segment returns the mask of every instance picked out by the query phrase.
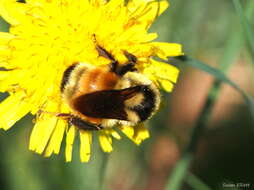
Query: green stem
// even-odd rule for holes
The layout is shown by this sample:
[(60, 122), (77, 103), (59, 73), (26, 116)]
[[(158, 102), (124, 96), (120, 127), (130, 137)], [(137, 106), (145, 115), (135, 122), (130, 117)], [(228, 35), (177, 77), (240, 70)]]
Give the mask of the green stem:
[(100, 173), (99, 182), (100, 186), (99, 189), (102, 190), (106, 189), (106, 173), (109, 160), (109, 155), (105, 153), (104, 154), (102, 160), (101, 166), (100, 169)]
[[(242, 25), (242, 27), (245, 33), (245, 36), (248, 41), (249, 46), (251, 51), (250, 52), (252, 56), (253, 60), (254, 58), (254, 38), (253, 31), (250, 26), (251, 26), (244, 12), (240, 2), (239, 0), (233, 0), (233, 4), (235, 8)], [(248, 8), (250, 3), (246, 6)]]
[[(221, 85), (221, 81), (215, 80), (210, 90), (200, 115), (194, 128), (193, 129), (190, 142), (185, 151), (181, 160), (177, 164), (174, 169), (168, 183), (167, 188), (169, 190), (173, 189), (176, 190), (180, 189), (184, 180), (186, 176), (194, 155), (197, 149), (198, 141), (199, 143), (199, 138), (202, 134), (205, 128), (209, 122), (210, 116), (213, 109), (214, 104), (219, 94)], [(240, 51), (240, 47), (242, 40), (242, 35), (238, 28), (233, 27), (233, 31), (227, 42), (224, 53), (222, 57), (219, 65), (220, 71), (226, 73), (235, 61), (237, 56)], [(254, 7), (253, 1), (250, 1), (247, 6), (246, 14), (249, 16), (252, 14)], [(248, 101), (248, 97), (243, 95), (245, 93), (234, 84), (231, 84), (231, 82), (227, 81), (229, 83), (242, 94), (247, 103)], [(252, 35), (250, 38), (250, 33), (247, 33), (250, 42), (254, 42)], [(254, 52), (254, 43), (251, 44), (253, 52)], [(232, 0), (236, 3), (240, 2), (237, 0)], [(188, 59), (182, 61), (193, 61)], [(238, 3), (237, 8), (241, 8)]]
[(193, 189), (198, 190), (210, 190), (212, 189), (205, 184), (197, 177), (194, 175), (190, 173), (187, 175), (186, 182), (187, 180), (187, 182)]

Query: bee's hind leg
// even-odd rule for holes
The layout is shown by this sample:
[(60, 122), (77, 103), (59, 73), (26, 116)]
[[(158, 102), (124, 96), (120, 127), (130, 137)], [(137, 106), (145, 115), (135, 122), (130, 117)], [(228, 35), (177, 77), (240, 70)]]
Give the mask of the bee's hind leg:
[(56, 115), (58, 116), (56, 117), (61, 117), (66, 120), (67, 120), (69, 124), (74, 126), (82, 130), (87, 130), (91, 131), (95, 130), (97, 130), (95, 131), (100, 130), (104, 128), (100, 125), (93, 124), (78, 117), (74, 115), (66, 113), (60, 113)]

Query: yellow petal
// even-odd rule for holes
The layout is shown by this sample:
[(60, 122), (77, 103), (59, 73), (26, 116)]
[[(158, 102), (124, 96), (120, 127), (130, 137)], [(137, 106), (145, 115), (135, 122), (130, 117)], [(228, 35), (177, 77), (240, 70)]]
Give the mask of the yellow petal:
[(116, 139), (119, 139), (117, 140), (121, 139), (121, 137), (118, 133), (118, 132), (111, 128), (105, 128), (107, 129), (103, 129), (103, 130), (106, 135), (110, 135)]
[[(3, 67), (7, 69), (11, 69), (11, 67), (8, 67), (9, 65), (8, 61), (7, 63), (8, 59), (8, 58), (11, 54), (11, 50), (6, 46), (0, 46), (0, 67)], [(0, 78), (2, 78), (1, 76)]]
[(81, 162), (88, 162), (90, 158), (91, 152), (92, 137), (92, 133), (89, 131), (80, 130), (80, 156)]
[(7, 45), (7, 44), (10, 40), (15, 38), (15, 36), (9, 33), (5, 32), (0, 32), (0, 45)]
[(70, 162), (72, 159), (72, 152), (74, 140), (75, 138), (76, 130), (74, 126), (71, 126), (67, 133), (66, 138), (66, 147), (65, 152), (66, 162)]
[(169, 92), (172, 91), (173, 85), (174, 84), (171, 84), (176, 82), (178, 77), (179, 71), (175, 66), (165, 63), (154, 60), (151, 60), (151, 63), (146, 66), (143, 71), (143, 73), (147, 76), (152, 80), (153, 80), (161, 85), (162, 85), (163, 89)]
[(31, 106), (28, 102), (24, 100), (25, 94), (25, 93), (21, 91), (11, 95), (4, 100), (0, 105), (0, 128), (4, 128), (2, 129), (7, 130), (11, 127), (19, 120), (24, 116), (30, 111)]
[(90, 0), (90, 4), (91, 4), (96, 7), (99, 7), (106, 3), (108, 1), (102, 0)]
[(135, 143), (139, 145), (142, 141), (148, 138), (149, 138), (150, 134), (149, 136), (149, 131), (147, 129), (144, 125), (143, 123), (140, 124), (134, 127), (134, 132), (133, 139), (135, 139)]
[[(129, 0), (126, 6), (126, 0), (70, 0), (26, 0), (26, 3), (20, 3), (15, 0), (0, 0), (0, 15), (11, 25), (8, 33), (0, 32), (0, 67), (5, 67), (11, 71), (0, 71), (0, 91), (10, 93), (10, 97), (0, 104), (0, 127), (7, 129), (27, 113), (37, 114), (38, 110), (44, 110), (45, 112), (38, 117), (31, 135), (29, 148), (38, 153), (44, 152), (46, 156), (59, 153), (67, 122), (59, 119), (53, 114), (45, 114), (46, 111), (58, 113), (63, 102), (59, 88), (64, 71), (72, 64), (77, 61), (90, 63), (96, 65), (108, 64), (109, 60), (99, 56), (96, 50), (94, 34), (96, 36), (96, 42), (112, 54), (121, 64), (127, 61), (122, 51), (127, 50), (138, 58), (140, 70), (145, 72), (156, 84), (160, 84), (166, 91), (171, 91), (179, 71), (172, 66), (164, 66), (160, 62), (150, 61), (151, 57), (156, 55), (162, 58), (181, 54), (181, 45), (149, 42), (157, 38), (157, 33), (150, 33), (147, 29), (151, 24), (168, 6), (168, 2), (164, 0)], [(97, 132), (100, 145), (103, 151), (112, 152), (112, 138), (121, 139), (120, 135), (113, 129), (105, 129)], [(80, 158), (83, 163), (90, 160), (92, 137), (90, 132), (80, 131)], [(135, 127), (125, 127), (121, 129), (137, 144), (139, 144), (150, 135), (144, 126)], [(72, 160), (73, 145), (77, 128), (72, 125), (67, 132), (65, 154), (67, 163)], [(68, 110), (60, 113), (70, 113), (69, 106)]]
[(110, 0), (107, 4), (107, 8), (110, 9), (115, 10), (115, 8), (120, 8), (120, 6), (123, 6), (125, 2), (124, 0)]
[(173, 83), (169, 82), (171, 81), (165, 80), (158, 80), (162, 88), (167, 92), (171, 92), (172, 91), (174, 87)]
[(8, 23), (12, 25), (16, 25), (20, 24), (21, 20), (24, 20), (26, 15), (25, 11), (26, 13), (27, 8), (24, 3), (19, 3), (15, 0), (1, 0), (0, 3), (0, 16), (4, 18)]
[(134, 130), (134, 128), (130, 126), (121, 126), (119, 127), (122, 132), (129, 138), (132, 140), (133, 140)]
[(160, 0), (162, 1), (156, 0), (130, 0), (127, 6), (130, 11), (132, 12), (132, 16), (138, 20), (141, 22), (139, 23), (146, 23), (146, 26), (149, 27), (158, 16), (162, 13), (168, 8), (169, 4), (167, 0)]
[(139, 125), (133, 127), (129, 126), (121, 126), (120, 129), (123, 133), (135, 143), (138, 145), (140, 145), (142, 141), (148, 138), (149, 138), (149, 132), (143, 124), (139, 124)]
[(98, 135), (99, 135), (99, 140), (100, 146), (104, 152), (111, 152), (113, 150), (112, 145), (112, 138), (108, 135), (102, 130), (103, 131), (100, 131)]
[[(0, 71), (0, 92), (4, 92), (8, 90), (9, 89), (13, 89), (15, 85), (16, 84), (20, 81), (21, 80), (19, 80), (22, 75), (23, 77), (22, 71), (21, 71), (17, 69), (13, 69), (15, 70), (4, 71)], [(7, 67), (5, 68), (8, 68), (8, 66), (6, 65)]]
[(120, 140), (121, 138), (121, 136), (116, 132), (118, 131), (113, 130), (112, 128), (110, 132), (112, 136), (116, 139)]
[(59, 154), (60, 149), (63, 138), (64, 133), (66, 129), (67, 124), (66, 121), (59, 119), (55, 128), (53, 134), (47, 147), (45, 152), (45, 156), (47, 157), (51, 156), (52, 153)]
[(156, 48), (157, 49), (156, 54), (159, 57), (166, 60), (169, 59), (166, 57), (175, 56), (183, 55), (182, 48), (183, 47), (179, 44), (175, 43), (156, 42), (151, 42), (150, 44)]
[(44, 117), (38, 120), (35, 125), (32, 131), (30, 139), (29, 148), (30, 150), (35, 151), (35, 152), (40, 154), (43, 152), (56, 125), (57, 120), (51, 116), (44, 116)]

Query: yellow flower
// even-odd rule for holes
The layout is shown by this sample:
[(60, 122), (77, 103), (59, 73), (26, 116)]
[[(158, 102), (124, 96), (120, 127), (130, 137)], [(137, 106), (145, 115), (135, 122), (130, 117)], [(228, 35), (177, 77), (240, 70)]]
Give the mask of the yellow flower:
[[(49, 157), (53, 153), (58, 154), (64, 134), (66, 134), (66, 147), (65, 152), (67, 161), (71, 161), (73, 144), (76, 134), (80, 135), (80, 157), (82, 162), (86, 162), (90, 159), (92, 136), (92, 132), (79, 130), (73, 126), (68, 127), (67, 122), (47, 113), (38, 114), (39, 110), (56, 113), (68, 113), (70, 108), (62, 102), (59, 88), (64, 70), (74, 62), (88, 62), (95, 65), (109, 64), (107, 60), (99, 56), (94, 43), (94, 34), (99, 44), (113, 54), (120, 63), (126, 61), (121, 50), (127, 50), (138, 58), (138, 70), (146, 75), (158, 85), (166, 90), (171, 91), (178, 75), (178, 69), (170, 65), (153, 60), (151, 56), (157, 56), (165, 60), (168, 56), (182, 55), (181, 45), (172, 43), (152, 42), (157, 37), (157, 33), (148, 33), (148, 29), (157, 16), (161, 14), (168, 6), (168, 2), (164, 0), (159, 1), (147, 0), (131, 0), (127, 3), (123, 0), (112, 0), (108, 2), (104, 0), (26, 0), (26, 3), (21, 3), (14, 0), (0, 0), (0, 15), (11, 25), (8, 33), (0, 32), (0, 66), (7, 70), (0, 70), (0, 92), (8, 92), (9, 96), (0, 104), (0, 128), (7, 130), (26, 114), (31, 113), (37, 116), (30, 140), (29, 149)], [(149, 136), (147, 129), (142, 124), (135, 127), (124, 126), (117, 127), (138, 145)], [(117, 131), (113, 128), (101, 130), (97, 133), (102, 150), (106, 152), (112, 151), (112, 137), (117, 139), (121, 138)]]

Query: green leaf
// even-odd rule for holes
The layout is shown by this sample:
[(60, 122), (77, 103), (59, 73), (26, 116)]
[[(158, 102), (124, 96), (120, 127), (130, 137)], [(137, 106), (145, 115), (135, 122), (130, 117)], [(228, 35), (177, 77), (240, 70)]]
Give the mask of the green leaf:
[(191, 187), (195, 190), (211, 190), (211, 188), (209, 187), (204, 183), (196, 176), (193, 174), (189, 173), (186, 178), (186, 181), (189, 185)]
[(9, 28), (9, 24), (6, 22), (5, 21), (1, 16), (0, 19), (0, 31), (3, 32), (8, 32)]
[[(173, 170), (171, 175), (167, 186), (167, 190), (178, 190), (180, 189), (184, 179), (185, 179), (188, 172), (188, 170), (193, 158), (193, 152), (195, 151), (195, 147), (197, 143), (198, 138), (200, 130), (201, 132), (201, 127), (204, 127), (202, 122), (198, 124), (197, 125), (192, 136), (190, 143), (187, 147), (186, 151), (181, 160), (179, 161), (178, 162)], [(217, 69), (212, 67), (197, 60), (189, 58), (190, 57), (184, 56), (183, 56), (176, 57), (184, 62), (184, 64), (188, 65), (208, 73), (209, 74), (213, 76), (219, 81), (223, 82), (229, 85), (239, 92), (242, 96), (246, 102), (251, 112), (252, 117), (254, 118), (254, 101), (252, 97), (251, 97), (247, 94), (237, 85), (232, 81), (222, 72)]]
[(188, 172), (189, 166), (193, 158), (193, 155), (189, 153), (186, 153), (178, 163), (177, 163), (172, 172), (172, 175), (170, 176), (170, 180), (166, 188), (166, 190), (176, 190), (180, 189), (183, 181), (185, 177), (187, 172)]
[(244, 12), (240, 2), (239, 0), (233, 0), (233, 3), (237, 13), (239, 17), (244, 31), (246, 35), (245, 35), (248, 40), (251, 50), (251, 54), (253, 57), (254, 59), (254, 34), (253, 36), (254, 31), (252, 30), (250, 26), (251, 26)]
[(242, 96), (246, 102), (251, 112), (252, 117), (254, 118), (254, 101), (252, 97), (247, 94), (236, 84), (232, 81), (222, 72), (217, 69), (212, 67), (197, 60), (185, 57), (183, 58), (187, 59), (185, 63), (193, 67), (208, 73), (209, 74), (215, 77), (216, 79), (221, 81), (229, 85), (239, 92)]

